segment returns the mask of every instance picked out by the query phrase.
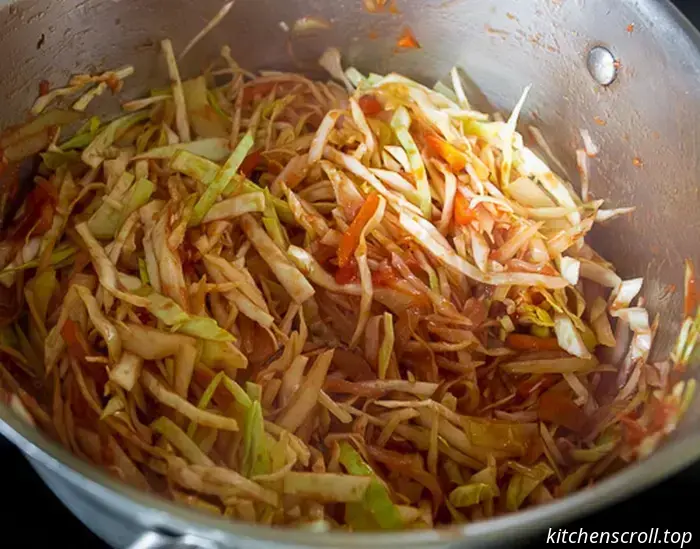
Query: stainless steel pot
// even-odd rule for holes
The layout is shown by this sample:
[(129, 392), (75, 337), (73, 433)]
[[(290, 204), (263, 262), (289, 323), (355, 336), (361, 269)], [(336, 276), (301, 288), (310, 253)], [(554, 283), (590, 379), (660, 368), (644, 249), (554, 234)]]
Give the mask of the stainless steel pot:
[[(190, 53), (181, 71), (195, 73), (225, 42), (231, 45), (234, 57), (251, 69), (270, 67), (297, 69), (289, 54), (288, 34), (281, 28), (304, 16), (317, 15), (333, 23), (331, 29), (293, 37), (291, 44), (297, 63), (308, 69), (327, 45), (338, 46), (349, 62), (363, 70), (398, 71), (430, 83), (446, 76), (453, 65), (461, 66), (495, 107), (508, 112), (527, 83), (535, 84), (527, 105), (559, 159), (571, 159), (580, 128), (588, 129), (602, 150), (593, 167), (592, 191), (614, 205), (637, 205), (633, 221), (619, 220), (594, 235), (594, 247), (620, 267), (621, 275), (645, 276), (645, 295), (652, 310), (660, 312), (665, 322), (654, 352), (662, 356), (678, 327), (680, 292), (669, 293), (670, 284), (681, 287), (681, 261), (688, 256), (698, 258), (700, 230), (699, 144), (700, 110), (700, 34), (665, 0), (498, 0), (396, 0), (400, 13), (369, 14), (360, 0), (238, 0), (225, 22)], [(633, 493), (669, 475), (700, 456), (700, 399), (696, 399), (681, 427), (658, 453), (592, 488), (551, 504), (481, 523), (439, 531), (364, 535), (322, 534), (266, 528), (214, 518), (132, 490), (50, 442), (0, 405), (0, 431), (22, 450), (47, 484), (84, 523), (115, 547), (231, 547), (421, 547), (485, 545), (557, 525)], [(133, 95), (167, 79), (157, 45), (167, 35), (181, 48), (221, 6), (220, 0), (22, 0), (15, 2), (0, 1), (0, 75), (0, 118), (3, 126), (20, 121), (34, 99), (39, 79), (62, 85), (71, 73), (134, 64), (137, 74), (128, 81), (126, 94)], [(423, 48), (397, 53), (394, 46), (402, 27), (410, 26)], [(598, 54), (589, 52), (597, 46), (607, 48), (617, 62)], [(615, 76), (609, 87), (598, 84)], [(105, 111), (117, 105), (102, 102)]]

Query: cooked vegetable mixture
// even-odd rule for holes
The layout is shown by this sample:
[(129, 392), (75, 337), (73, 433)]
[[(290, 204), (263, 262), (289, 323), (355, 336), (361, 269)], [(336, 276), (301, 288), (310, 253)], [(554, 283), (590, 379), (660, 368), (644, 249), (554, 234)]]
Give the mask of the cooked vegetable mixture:
[[(0, 135), (6, 173), (34, 154), (41, 158), (33, 189), (0, 240), (0, 398), (19, 414), (82, 457), (138, 488), (225, 516), (264, 524), (352, 530), (422, 528), (480, 520), (565, 496), (650, 453), (675, 426), (692, 399), (695, 383), (682, 378), (700, 333), (697, 286), (691, 262), (686, 263), (685, 308), (680, 338), (668, 361), (652, 362), (649, 357), (658, 323), (644, 307), (641, 278), (625, 280), (584, 239), (595, 223), (630, 213), (631, 208), (609, 209), (589, 195), (586, 162), (597, 151), (588, 133), (578, 157), (582, 180), (581, 196), (526, 146), (515, 127), (528, 90), (507, 119), (473, 110), (455, 68), (449, 85), (425, 86), (398, 74), (378, 75), (342, 69), (339, 51), (330, 48), (319, 61), (334, 79), (324, 82), (285, 72), (249, 73), (232, 60), (228, 47), (199, 77), (183, 80), (169, 39), (161, 44), (172, 84), (123, 105), (124, 113), (109, 122), (83, 113), (107, 88), (119, 92), (132, 67), (73, 78), (67, 87), (45, 91), (32, 108), (33, 120)], [(57, 129), (75, 123), (83, 125), (66, 141)]]

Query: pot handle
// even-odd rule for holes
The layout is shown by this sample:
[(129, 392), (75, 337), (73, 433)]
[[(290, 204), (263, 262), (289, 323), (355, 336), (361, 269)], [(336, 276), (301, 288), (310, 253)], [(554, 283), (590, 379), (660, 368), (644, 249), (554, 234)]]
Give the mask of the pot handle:
[(154, 531), (148, 531), (143, 534), (125, 549), (219, 549), (219, 545), (214, 542), (191, 534), (177, 535), (170, 535)]

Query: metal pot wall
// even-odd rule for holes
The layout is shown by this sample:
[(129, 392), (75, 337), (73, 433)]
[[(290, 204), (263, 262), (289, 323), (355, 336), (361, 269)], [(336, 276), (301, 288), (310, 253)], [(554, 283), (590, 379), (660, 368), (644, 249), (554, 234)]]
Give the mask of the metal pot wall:
[[(398, 13), (369, 14), (360, 0), (238, 0), (227, 19), (190, 54), (180, 71), (193, 75), (225, 42), (231, 45), (234, 57), (249, 69), (268, 67), (308, 71), (327, 45), (339, 46), (346, 60), (364, 71), (398, 71), (431, 84), (447, 75), (453, 64), (463, 68), (480, 91), (496, 109), (510, 110), (526, 84), (535, 84), (527, 104), (525, 118), (535, 119), (557, 155), (573, 175), (572, 152), (581, 128), (589, 130), (602, 151), (593, 164), (592, 192), (613, 205), (635, 205), (638, 209), (631, 221), (619, 220), (593, 234), (594, 247), (619, 267), (622, 276), (644, 276), (648, 306), (665, 320), (654, 351), (659, 356), (667, 353), (669, 340), (678, 330), (680, 293), (669, 293), (670, 284), (681, 287), (682, 259), (697, 256), (700, 227), (700, 188), (695, 184), (700, 150), (696, 131), (700, 124), (700, 36), (666, 0), (445, 0), (397, 0)], [(656, 482), (700, 456), (700, 399), (695, 401), (680, 428), (658, 453), (589, 489), (554, 503), (490, 521), (447, 530), (392, 534), (322, 534), (265, 528), (206, 516), (130, 489), (59, 448), (0, 406), (0, 431), (23, 451), (47, 483), (88, 526), (113, 545), (141, 547), (349, 547), (472, 546), (502, 541), (574, 518)], [(221, 6), (220, 0), (24, 0), (0, 3), (0, 75), (0, 118), (3, 126), (20, 121), (34, 99), (38, 80), (47, 79), (56, 86), (66, 81), (71, 73), (134, 64), (137, 74), (129, 80), (125, 92), (129, 97), (167, 80), (157, 43), (168, 36), (181, 48)], [(281, 27), (309, 14), (333, 22), (330, 30), (318, 30), (291, 38)], [(397, 53), (394, 42), (406, 24), (412, 29), (423, 48)], [(597, 45), (607, 48), (618, 62), (604, 58), (589, 54)], [(104, 100), (104, 112), (117, 106)]]

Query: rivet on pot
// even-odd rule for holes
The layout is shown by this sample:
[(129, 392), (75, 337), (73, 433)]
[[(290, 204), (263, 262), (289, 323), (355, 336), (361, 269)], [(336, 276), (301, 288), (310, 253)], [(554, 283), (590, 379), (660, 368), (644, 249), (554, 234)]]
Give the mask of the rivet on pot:
[(596, 82), (604, 86), (608, 86), (614, 81), (617, 76), (617, 64), (614, 56), (608, 49), (602, 46), (595, 46), (589, 52), (587, 60), (587, 65), (589, 72)]

